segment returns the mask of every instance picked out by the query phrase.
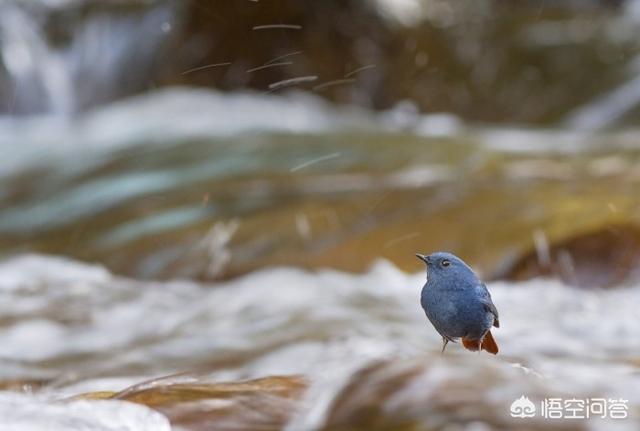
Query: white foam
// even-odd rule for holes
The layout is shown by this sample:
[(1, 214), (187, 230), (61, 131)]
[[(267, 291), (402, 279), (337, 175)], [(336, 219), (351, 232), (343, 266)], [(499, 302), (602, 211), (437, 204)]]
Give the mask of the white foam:
[(84, 430), (101, 431), (170, 431), (171, 427), (167, 418), (155, 411), (144, 406), (127, 402), (111, 400), (107, 401), (75, 401), (59, 403), (47, 402), (36, 397), (4, 392), (0, 392), (0, 428), (4, 430), (19, 431), (80, 431)]
[[(547, 394), (558, 392), (580, 397), (600, 395), (628, 399), (633, 407), (640, 404), (640, 380), (635, 363), (639, 341), (640, 287), (617, 290), (588, 291), (571, 288), (551, 280), (533, 280), (522, 284), (496, 283), (488, 285), (501, 315), (501, 327), (493, 332), (501, 350), (497, 357), (472, 355), (451, 344), (445, 357), (440, 356), (441, 340), (426, 319), (419, 305), (419, 293), (426, 275), (404, 273), (386, 261), (377, 262), (368, 272), (359, 275), (330, 270), (310, 272), (292, 268), (264, 269), (224, 283), (210, 285), (187, 282), (141, 282), (108, 275), (103, 269), (59, 258), (32, 256), (0, 264), (0, 304), (9, 317), (0, 325), (0, 343), (3, 347), (2, 367), (15, 374), (3, 378), (34, 378), (48, 372), (60, 378), (56, 394), (73, 395), (63, 383), (89, 390), (93, 379), (111, 376), (159, 376), (218, 362), (235, 364), (218, 372), (225, 379), (258, 377), (277, 374), (306, 374), (317, 382), (310, 391), (322, 404), (344, 385), (354, 370), (374, 360), (398, 358), (437, 364), (426, 372), (425, 379), (455, 379), (469, 367), (501, 382), (500, 403), (527, 390)], [(41, 269), (31, 271), (38, 283), (27, 283), (14, 273), (30, 265)], [(323, 412), (315, 411), (294, 421), (319, 421)], [(409, 388), (408, 396), (427, 396)], [(19, 362), (25, 367), (4, 367)]]

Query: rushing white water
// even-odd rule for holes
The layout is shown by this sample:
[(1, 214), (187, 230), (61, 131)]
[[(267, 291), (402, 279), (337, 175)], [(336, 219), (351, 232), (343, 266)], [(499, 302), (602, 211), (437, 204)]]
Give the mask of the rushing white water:
[(228, 94), (202, 89), (175, 88), (155, 92), (108, 105), (72, 119), (49, 116), (18, 118), (0, 116), (0, 148), (11, 148), (0, 162), (0, 177), (22, 170), (53, 163), (73, 165), (78, 157), (84, 158), (145, 145), (157, 150), (162, 147), (190, 140), (225, 137), (258, 131), (276, 133), (310, 133), (351, 128), (363, 128), (374, 124), (376, 120), (365, 112), (354, 108), (338, 109), (316, 97), (298, 93), (294, 93), (286, 97), (255, 94)]
[(104, 431), (169, 431), (171, 427), (167, 418), (147, 407), (131, 403), (118, 401), (75, 401), (62, 404), (51, 403), (36, 397), (9, 393), (0, 393), (0, 425), (2, 429), (16, 431), (34, 431), (38, 430), (57, 431), (83, 430)]
[[(19, 0), (3, 0), (0, 4), (0, 61), (6, 71), (0, 70), (0, 80), (7, 88), (8, 102), (0, 105), (8, 114), (41, 113), (64, 116), (113, 99), (121, 95), (123, 87), (134, 89), (146, 88), (153, 65), (178, 16), (179, 2), (160, 0), (156, 1), (128, 2), (126, 10), (114, 3), (111, 10), (107, 7), (100, 8), (100, 2), (68, 0), (33, 0), (26, 2)], [(59, 30), (55, 38), (51, 33), (52, 26)]]
[[(180, 371), (206, 372), (214, 381), (282, 374), (305, 374), (315, 382), (307, 394), (309, 410), (304, 409), (293, 419), (291, 430), (322, 425), (330, 402), (357, 370), (374, 360), (391, 360), (381, 372), (386, 377), (407, 368), (416, 370), (412, 382), (387, 400), (389, 410), (415, 408), (439, 391), (442, 384), (453, 389), (465, 374), (478, 375), (464, 380), (468, 393), (482, 394), (481, 405), (492, 411), (488, 424), (506, 418), (511, 401), (523, 394), (539, 399), (552, 396), (621, 398), (629, 401), (629, 419), (614, 424), (622, 429), (637, 429), (640, 395), (639, 355), (640, 286), (613, 290), (577, 290), (553, 281), (539, 280), (518, 284), (495, 283), (489, 286), (501, 315), (501, 327), (493, 332), (501, 350), (497, 357), (463, 351), (459, 345), (450, 345), (445, 356), (440, 355), (440, 340), (423, 315), (418, 298), (425, 274), (406, 274), (383, 260), (362, 276), (329, 270), (309, 272), (291, 268), (264, 269), (225, 283), (206, 285), (189, 282), (140, 282), (114, 276), (102, 268), (61, 258), (32, 255), (15, 258), (0, 264), (0, 334), (2, 379), (53, 379), (38, 397), (9, 398), (27, 411), (43, 403), (42, 397), (52, 400), (90, 390), (120, 390), (129, 383)], [(592, 429), (611, 429), (608, 420), (592, 420)], [(76, 405), (55, 407), (75, 411)], [(439, 411), (435, 405), (421, 413)], [(33, 418), (34, 430), (40, 419)]]

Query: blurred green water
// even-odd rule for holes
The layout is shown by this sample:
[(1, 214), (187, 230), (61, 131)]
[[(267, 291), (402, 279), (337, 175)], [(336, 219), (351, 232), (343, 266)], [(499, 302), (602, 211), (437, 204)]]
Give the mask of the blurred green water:
[(236, 136), (193, 139), (177, 138), (159, 146), (152, 143), (103, 152), (87, 152), (16, 172), (5, 178), (0, 210), (0, 247), (4, 254), (29, 251), (68, 255), (84, 260), (101, 262), (118, 273), (147, 278), (225, 278), (261, 267), (274, 265), (329, 266), (351, 271), (364, 271), (376, 258), (387, 258), (408, 270), (418, 270), (413, 252), (445, 249), (460, 253), (489, 274), (534, 246), (534, 233), (541, 232), (550, 243), (607, 226), (638, 223), (638, 159), (637, 134), (633, 131), (598, 135), (551, 131), (463, 128), (440, 136), (379, 129), (375, 131), (330, 131), (319, 133), (242, 133)]

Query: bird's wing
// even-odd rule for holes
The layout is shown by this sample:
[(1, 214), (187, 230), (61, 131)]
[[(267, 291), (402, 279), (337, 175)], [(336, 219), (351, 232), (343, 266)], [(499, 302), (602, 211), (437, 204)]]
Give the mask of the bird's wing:
[(494, 315), (494, 326), (498, 328), (500, 324), (499, 321), (499, 314), (495, 306), (492, 301), (491, 295), (486, 287), (483, 283), (480, 282), (479, 289), (481, 296), (481, 301), (485, 307), (486, 310)]

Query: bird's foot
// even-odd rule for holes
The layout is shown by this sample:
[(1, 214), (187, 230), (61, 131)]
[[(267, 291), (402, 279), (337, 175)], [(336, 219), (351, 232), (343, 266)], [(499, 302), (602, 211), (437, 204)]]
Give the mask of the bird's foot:
[(442, 347), (441, 354), (444, 354), (445, 350), (446, 347), (449, 341), (447, 338), (443, 337), (442, 336), (443, 341), (443, 345)]

